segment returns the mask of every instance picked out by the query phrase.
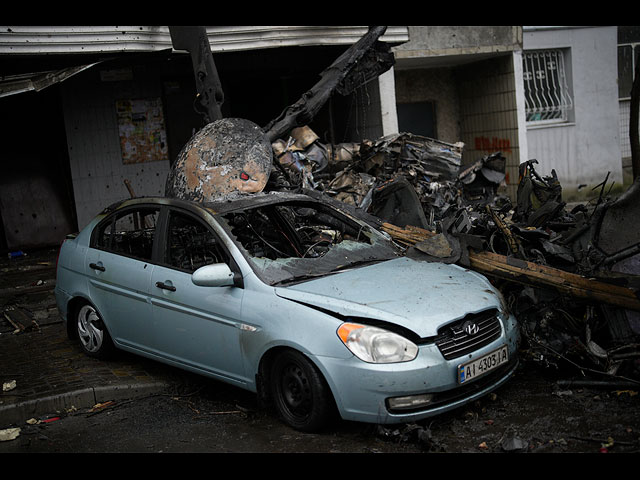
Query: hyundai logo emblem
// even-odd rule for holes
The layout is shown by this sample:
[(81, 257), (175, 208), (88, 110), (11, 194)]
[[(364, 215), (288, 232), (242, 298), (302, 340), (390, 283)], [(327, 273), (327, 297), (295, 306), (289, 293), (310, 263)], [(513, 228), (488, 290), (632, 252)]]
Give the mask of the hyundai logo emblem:
[(464, 332), (468, 333), (467, 334), (472, 336), (478, 333), (480, 329), (479, 328), (476, 323), (475, 323), (471, 321), (468, 321), (464, 323), (462, 327)]

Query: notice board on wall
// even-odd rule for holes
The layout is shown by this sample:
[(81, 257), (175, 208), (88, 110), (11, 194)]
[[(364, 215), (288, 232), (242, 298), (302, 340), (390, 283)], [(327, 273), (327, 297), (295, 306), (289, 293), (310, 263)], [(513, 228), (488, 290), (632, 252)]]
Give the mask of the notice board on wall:
[(157, 161), (168, 160), (168, 151), (164, 118), (161, 98), (148, 98), (146, 99), (128, 99), (116, 101), (116, 108), (123, 164), (133, 164)]

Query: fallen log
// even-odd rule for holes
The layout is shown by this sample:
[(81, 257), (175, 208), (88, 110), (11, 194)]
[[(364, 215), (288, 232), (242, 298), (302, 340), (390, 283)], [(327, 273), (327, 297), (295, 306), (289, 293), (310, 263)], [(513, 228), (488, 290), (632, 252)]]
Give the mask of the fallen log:
[(492, 252), (469, 252), (470, 268), (484, 274), (528, 285), (552, 287), (571, 296), (579, 298), (598, 301), (628, 309), (640, 311), (640, 300), (632, 289), (617, 285), (611, 284), (558, 269), (521, 260), (512, 259)]
[(389, 234), (396, 241), (405, 245), (412, 245), (425, 240), (435, 235), (435, 233), (428, 230), (410, 225), (408, 225), (402, 228), (386, 222), (382, 224), (382, 230)]
[[(597, 301), (640, 312), (640, 300), (634, 290), (623, 286), (608, 283), (562, 270), (485, 251), (479, 252), (469, 250), (470, 268), (483, 274), (527, 285), (555, 288), (561, 292), (577, 298)], [(382, 229), (398, 242), (405, 245), (413, 245), (435, 235), (435, 233), (418, 227), (408, 226), (403, 228), (387, 223), (382, 223)]]

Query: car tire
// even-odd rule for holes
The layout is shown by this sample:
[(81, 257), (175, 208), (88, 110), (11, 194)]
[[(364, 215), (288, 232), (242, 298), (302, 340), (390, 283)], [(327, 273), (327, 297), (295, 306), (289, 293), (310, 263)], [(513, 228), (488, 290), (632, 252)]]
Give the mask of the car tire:
[(91, 304), (85, 303), (77, 308), (76, 321), (76, 331), (82, 350), (88, 355), (96, 358), (105, 359), (112, 355), (114, 348), (113, 343), (109, 334), (97, 310)]
[(329, 388), (318, 369), (303, 355), (295, 351), (284, 351), (275, 359), (271, 373), (271, 390), (275, 407), (280, 417), (286, 424), (299, 431), (308, 432), (318, 431), (329, 425), (335, 416), (334, 402)]

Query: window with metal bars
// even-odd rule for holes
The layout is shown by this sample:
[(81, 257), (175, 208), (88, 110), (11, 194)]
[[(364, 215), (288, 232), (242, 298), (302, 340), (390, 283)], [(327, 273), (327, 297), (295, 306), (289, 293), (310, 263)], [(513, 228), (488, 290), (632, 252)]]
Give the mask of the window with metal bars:
[(628, 99), (631, 95), (631, 90), (634, 78), (635, 66), (640, 60), (640, 43), (634, 43), (632, 44), (618, 45), (618, 76), (619, 98), (622, 99)]
[(568, 76), (565, 67), (565, 51), (558, 49), (544, 50), (528, 51), (523, 53), (523, 71), (527, 122), (535, 123), (568, 122), (573, 105)]

